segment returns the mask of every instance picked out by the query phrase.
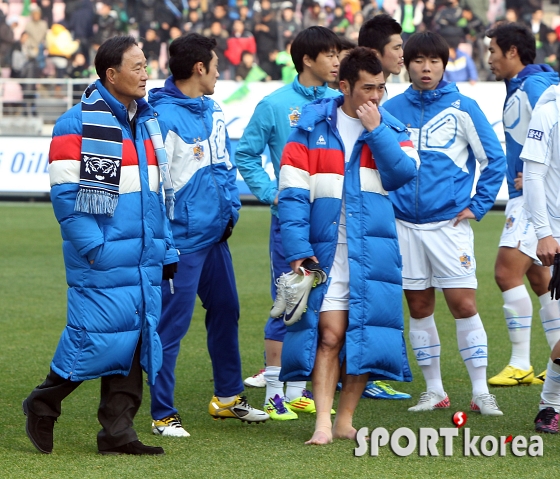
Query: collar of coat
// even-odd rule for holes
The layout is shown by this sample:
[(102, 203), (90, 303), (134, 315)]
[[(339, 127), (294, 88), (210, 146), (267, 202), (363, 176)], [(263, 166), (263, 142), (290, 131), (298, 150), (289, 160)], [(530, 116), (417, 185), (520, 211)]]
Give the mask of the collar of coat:
[[(296, 128), (309, 132), (314, 130), (317, 124), (323, 121), (327, 122), (332, 130), (336, 131), (337, 115), (337, 110), (344, 102), (344, 95), (331, 98), (324, 98), (315, 101), (305, 106)], [(379, 110), (381, 114), (381, 123), (389, 127), (398, 132), (406, 132), (406, 126), (394, 117), (382, 107), (380, 105)], [(365, 129), (360, 138), (368, 133)]]
[[(128, 125), (129, 117), (129, 113), (126, 107), (111, 94), (103, 85), (99, 79), (95, 81), (96, 87), (103, 99), (107, 104), (121, 125)], [(137, 109), (137, 120), (139, 123), (154, 117), (152, 108), (148, 104), (144, 98), (136, 99)]]

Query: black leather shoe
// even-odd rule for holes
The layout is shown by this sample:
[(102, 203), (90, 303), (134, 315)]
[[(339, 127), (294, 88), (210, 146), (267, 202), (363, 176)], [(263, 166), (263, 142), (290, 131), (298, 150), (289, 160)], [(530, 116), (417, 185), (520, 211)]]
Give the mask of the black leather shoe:
[(164, 450), (160, 447), (154, 447), (145, 445), (138, 440), (117, 447), (106, 450), (99, 450), (99, 453), (105, 455), (118, 455), (122, 454), (137, 455), (164, 455)]
[(23, 413), (27, 416), (26, 423), (26, 432), (28, 437), (37, 450), (45, 454), (51, 454), (53, 447), (53, 431), (56, 418), (45, 416), (38, 416), (29, 410), (26, 399), (22, 404)]

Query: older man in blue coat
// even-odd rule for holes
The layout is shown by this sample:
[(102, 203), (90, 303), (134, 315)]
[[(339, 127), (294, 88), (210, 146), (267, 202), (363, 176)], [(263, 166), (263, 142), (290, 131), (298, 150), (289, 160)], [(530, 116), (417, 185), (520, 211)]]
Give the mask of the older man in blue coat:
[[(162, 455), (163, 448), (146, 446), (140, 442), (132, 426), (142, 398), (142, 368), (148, 373), (148, 379), (151, 384), (161, 366), (162, 350), (156, 329), (161, 313), (161, 280), (172, 276), (178, 259), (165, 218), (173, 216), (174, 196), (160, 130), (151, 108), (144, 99), (147, 76), (145, 56), (132, 37), (113, 37), (100, 47), (94, 62), (100, 79), (87, 88), (80, 103), (61, 116), (55, 126), (49, 154), (49, 170), (53, 208), (61, 227), (68, 288), (67, 325), (62, 334), (45, 382), (35, 388), (22, 405), (27, 418), (26, 432), (33, 445), (42, 453), (52, 453), (54, 423), (60, 414), (62, 401), (85, 380), (101, 377), (101, 399), (97, 416), (102, 427), (97, 438), (99, 453), (106, 454)], [(160, 186), (160, 173), (165, 191), (165, 207)]]

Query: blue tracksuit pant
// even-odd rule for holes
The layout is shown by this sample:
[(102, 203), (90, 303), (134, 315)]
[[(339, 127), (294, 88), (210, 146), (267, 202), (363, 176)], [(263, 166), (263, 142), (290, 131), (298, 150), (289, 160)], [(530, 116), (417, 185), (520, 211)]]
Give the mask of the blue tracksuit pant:
[(238, 337), (239, 304), (231, 256), (227, 242), (221, 242), (194, 253), (180, 255), (178, 269), (173, 281), (175, 293), (171, 294), (168, 280), (162, 282), (162, 314), (158, 329), (163, 349), (163, 365), (156, 379), (155, 385), (151, 387), (151, 410), (152, 418), (158, 420), (172, 415), (178, 412), (174, 406), (175, 366), (180, 347), (180, 342), (189, 329), (197, 293), (206, 311), (207, 347), (212, 362), (214, 383), (214, 394), (223, 397), (239, 394), (244, 388), (241, 375), (241, 364)]

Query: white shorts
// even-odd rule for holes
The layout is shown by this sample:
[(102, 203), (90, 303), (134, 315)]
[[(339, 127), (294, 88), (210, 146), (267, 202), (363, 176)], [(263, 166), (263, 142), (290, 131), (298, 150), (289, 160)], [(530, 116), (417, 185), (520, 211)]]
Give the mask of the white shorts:
[(474, 253), (473, 231), (468, 220), (463, 220), (456, 227), (452, 226), (457, 219), (447, 221), (418, 225), (398, 220), (396, 224), (403, 264), (403, 289), (410, 290), (423, 290), (433, 287), (444, 289), (449, 288), (466, 288), (477, 289), (476, 264)]
[(523, 253), (533, 259), (537, 264), (541, 264), (536, 255), (536, 252), (538, 240), (533, 225), (529, 219), (526, 211), (524, 207), (524, 198), (521, 196), (508, 200), (505, 211), (506, 221), (500, 238), (499, 247), (508, 247), (518, 249)]
[(349, 311), (349, 299), (350, 295), (349, 288), (349, 272), (348, 247), (346, 243), (339, 243), (337, 246), (333, 263), (329, 276), (327, 290), (319, 312), (332, 311)]

